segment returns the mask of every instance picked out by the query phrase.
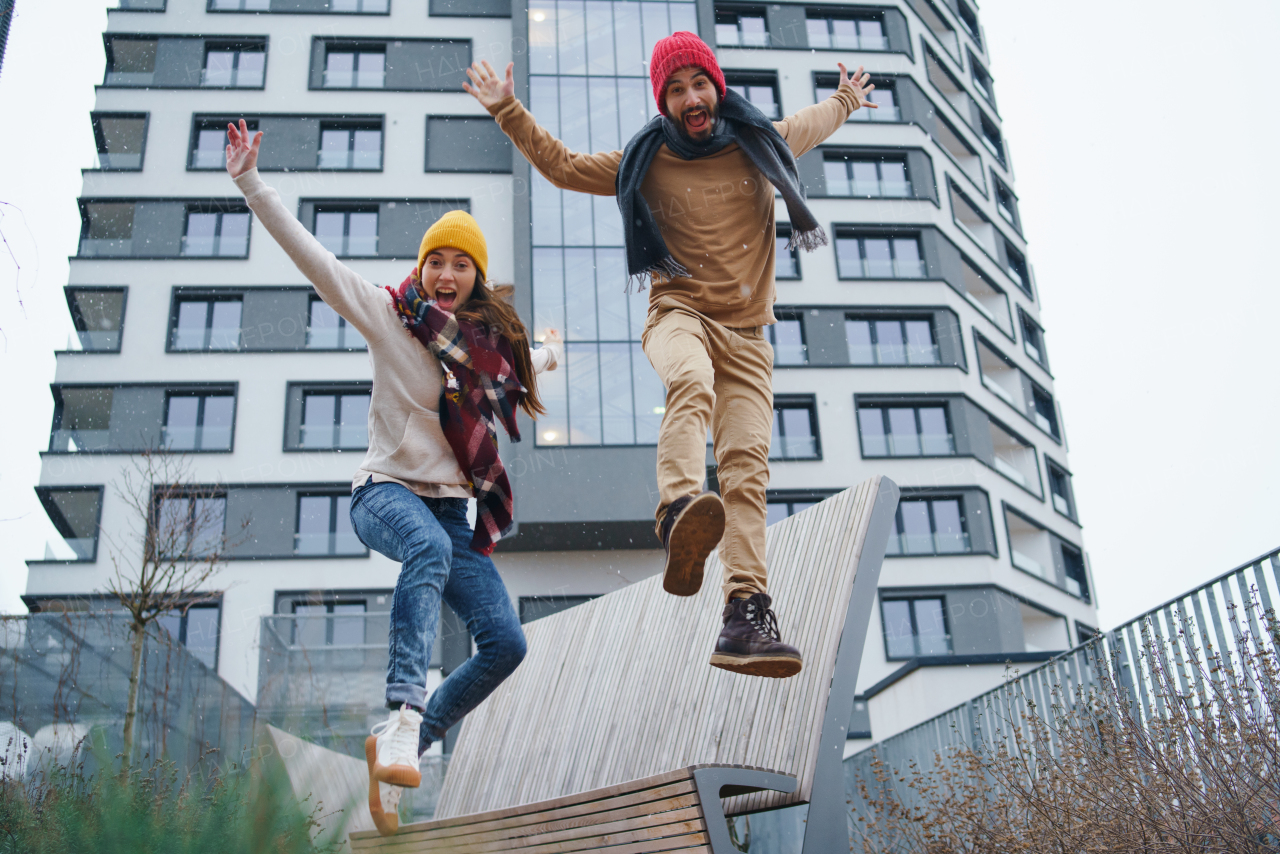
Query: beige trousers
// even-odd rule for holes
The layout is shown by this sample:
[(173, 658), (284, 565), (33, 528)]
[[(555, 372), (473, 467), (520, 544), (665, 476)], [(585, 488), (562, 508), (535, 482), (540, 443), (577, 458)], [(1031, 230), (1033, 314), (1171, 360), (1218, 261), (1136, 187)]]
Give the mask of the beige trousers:
[(725, 599), (767, 591), (765, 557), (766, 491), (769, 479), (768, 458), (773, 418), (772, 371), (774, 353), (761, 328), (733, 329), (719, 324), (671, 298), (663, 297), (651, 308), (642, 337), (644, 351), (667, 390), (665, 414), (659, 432), (657, 455), (658, 508), (656, 515), (659, 525), (668, 506), (679, 497), (699, 494), (706, 475), (705, 456), (707, 430), (710, 426), (721, 494), (726, 508), (726, 531), (720, 546)]

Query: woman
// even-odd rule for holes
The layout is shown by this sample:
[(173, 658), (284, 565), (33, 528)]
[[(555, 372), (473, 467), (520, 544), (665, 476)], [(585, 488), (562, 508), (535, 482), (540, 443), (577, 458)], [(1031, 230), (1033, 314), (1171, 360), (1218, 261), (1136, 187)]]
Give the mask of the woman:
[[(367, 453), (353, 480), (351, 522), (362, 543), (402, 564), (392, 602), (386, 699), (390, 714), (365, 741), (370, 777), (370, 810), (381, 834), (395, 833), (401, 787), (420, 786), (419, 756), (516, 669), (525, 652), (524, 636), (506, 589), (488, 553), (511, 525), (511, 492), (498, 455), (494, 423), (500, 421), (516, 440), (515, 407), (520, 406), (533, 418), (542, 412), (534, 373), (556, 368), (561, 344), (553, 329), (541, 349), (531, 352), (522, 322), (506, 300), (513, 289), (486, 285), (487, 248), (482, 232), (469, 213), (451, 211), (426, 230), (414, 271), (398, 289), (374, 287), (340, 262), (284, 207), (277, 192), (263, 183), (255, 167), (263, 133), (250, 134), (244, 121), (228, 127), (227, 168), (257, 218), (314, 286), (321, 298), (361, 333), (367, 342), (373, 370)], [(426, 677), (442, 599), (465, 621), (478, 650), (427, 698)], [(467, 499), (477, 499), (477, 524), (474, 531), (467, 521)]]

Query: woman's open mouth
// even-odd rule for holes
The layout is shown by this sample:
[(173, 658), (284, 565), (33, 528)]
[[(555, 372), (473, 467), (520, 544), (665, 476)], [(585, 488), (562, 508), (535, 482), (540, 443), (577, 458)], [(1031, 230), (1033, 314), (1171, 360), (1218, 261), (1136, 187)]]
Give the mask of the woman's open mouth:
[(446, 311), (452, 311), (457, 301), (457, 292), (452, 288), (444, 286), (437, 286), (435, 293), (435, 298), (439, 308)]

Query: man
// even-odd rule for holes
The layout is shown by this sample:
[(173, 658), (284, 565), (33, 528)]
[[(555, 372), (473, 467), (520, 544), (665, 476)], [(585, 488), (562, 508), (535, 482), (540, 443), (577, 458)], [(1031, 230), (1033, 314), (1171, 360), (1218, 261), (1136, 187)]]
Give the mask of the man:
[[(834, 96), (775, 123), (739, 95), (728, 91), (713, 51), (693, 33), (678, 32), (656, 43), (649, 67), (659, 113), (620, 151), (595, 154), (574, 153), (538, 124), (515, 97), (511, 64), (501, 80), (488, 63), (473, 65), (463, 86), (486, 107), (532, 166), (558, 188), (619, 197), (631, 281), (653, 283), (642, 347), (668, 392), (657, 448), (659, 497), (656, 531), (666, 550), (663, 585), (673, 595), (695, 595), (701, 587), (705, 559), (719, 542), (724, 571), (724, 626), (710, 664), (750, 676), (787, 677), (801, 671), (801, 653), (782, 641), (767, 589), (764, 557), (769, 448), (772, 429), (772, 350), (762, 326), (774, 323), (775, 189), (786, 202), (795, 245), (810, 251), (827, 243), (826, 235), (806, 207), (794, 160), (833, 134), (865, 100), (871, 88), (861, 67), (851, 80), (842, 64), (840, 84)], [(707, 426), (711, 429), (721, 495), (702, 491)]]

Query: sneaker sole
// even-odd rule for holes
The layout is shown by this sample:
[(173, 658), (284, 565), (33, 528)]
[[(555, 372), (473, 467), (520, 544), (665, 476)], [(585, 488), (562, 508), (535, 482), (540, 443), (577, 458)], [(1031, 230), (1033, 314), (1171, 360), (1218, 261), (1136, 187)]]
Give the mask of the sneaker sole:
[[(371, 769), (371, 778), (383, 783), (408, 788), (418, 788), (421, 783), (421, 775), (420, 770), (401, 765), (384, 766), (376, 762), (376, 747)], [(366, 753), (368, 750), (368, 738), (366, 744)]]
[(663, 575), (663, 590), (676, 596), (693, 596), (699, 592), (702, 584), (706, 559), (722, 539), (725, 527), (725, 514), (722, 500), (714, 494), (704, 494), (696, 497), (686, 506), (672, 528)]
[(383, 836), (390, 836), (398, 833), (398, 814), (394, 813), (390, 814), (386, 813), (382, 806), (378, 780), (375, 776), (376, 758), (376, 736), (369, 735), (366, 740), (365, 751), (369, 774), (369, 785), (370, 789), (368, 803), (370, 813), (376, 829)]
[(802, 660), (791, 656), (763, 655), (752, 656), (721, 653), (714, 653), (710, 660), (711, 666), (744, 675), (772, 678), (788, 678), (802, 671)]

